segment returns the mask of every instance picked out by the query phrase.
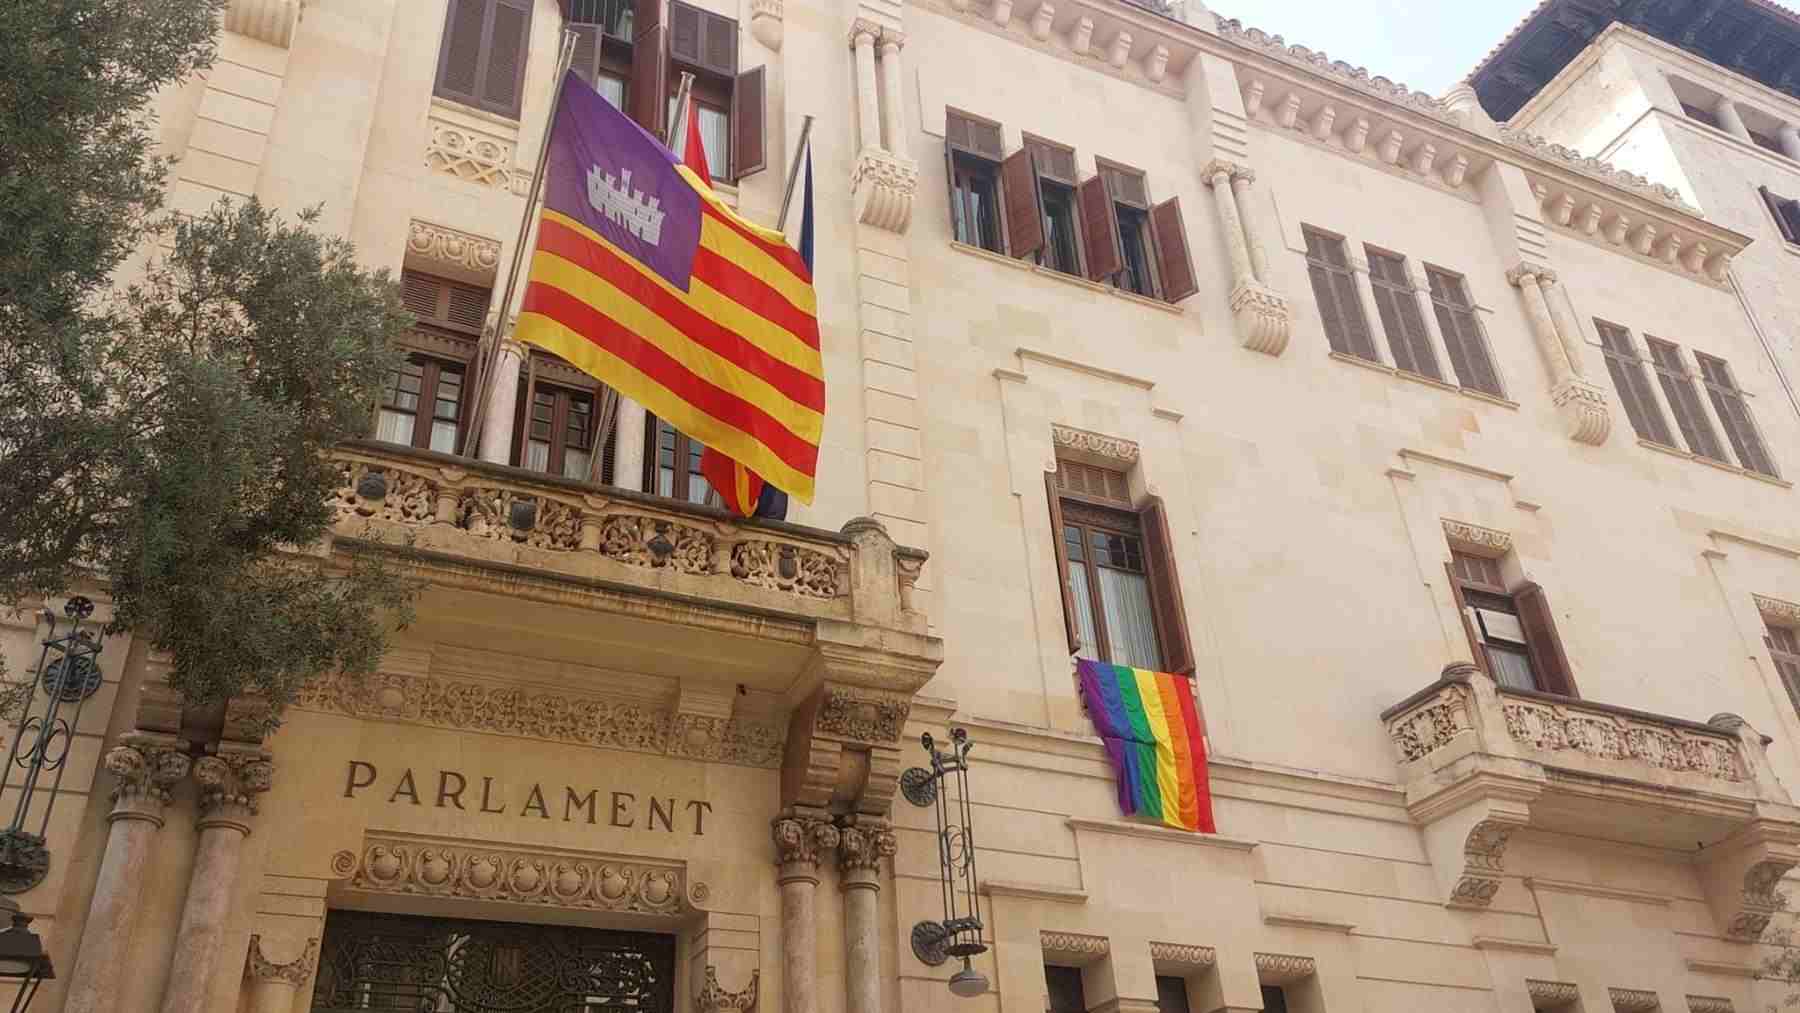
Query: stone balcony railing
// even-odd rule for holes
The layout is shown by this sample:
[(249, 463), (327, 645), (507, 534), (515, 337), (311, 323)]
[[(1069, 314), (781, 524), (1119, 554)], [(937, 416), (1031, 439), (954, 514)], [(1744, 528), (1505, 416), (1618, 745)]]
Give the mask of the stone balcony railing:
[(1699, 860), (1723, 931), (1740, 939), (1759, 935), (1779, 901), (1774, 883), (1800, 860), (1800, 813), (1770, 767), (1765, 751), (1767, 740), (1736, 715), (1720, 714), (1705, 724), (1588, 701), (1502, 687), (1469, 663), (1448, 665), (1441, 678), (1383, 713), (1412, 816), (1423, 828), (1450, 906), (1485, 908), (1503, 885), (1505, 845), (1516, 831), (1528, 827), (1690, 850), (1701, 844)]

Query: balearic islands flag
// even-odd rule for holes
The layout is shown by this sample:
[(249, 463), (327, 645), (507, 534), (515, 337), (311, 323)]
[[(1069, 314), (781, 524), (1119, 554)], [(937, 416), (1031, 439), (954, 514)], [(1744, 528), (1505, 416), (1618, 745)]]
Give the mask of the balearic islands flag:
[(811, 270), (779, 233), (741, 219), (668, 150), (571, 72), (565, 76), (558, 112), (551, 129), (538, 236), (516, 336), (554, 353), (618, 390), (690, 437), (738, 461), (802, 502), (812, 502), (825, 393)]

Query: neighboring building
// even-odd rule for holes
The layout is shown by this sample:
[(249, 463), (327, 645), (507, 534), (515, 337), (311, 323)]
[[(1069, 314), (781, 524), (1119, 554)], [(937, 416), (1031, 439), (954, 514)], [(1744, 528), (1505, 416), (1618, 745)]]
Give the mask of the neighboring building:
[[(1103, 0), (862, 2), (650, 0), (233, 0), (213, 71), (159, 101), (178, 209), (251, 193), (287, 210), (324, 202), (323, 223), (400, 275), (420, 324), (367, 441), (346, 447), (334, 554), (388, 553), (429, 582), (418, 613), (372, 680), (315, 685), (265, 743), (247, 730), (254, 703), (184, 712), (141, 642), (110, 641), (63, 778), (47, 877), (18, 896), (50, 943), (60, 975), (33, 1009), (289, 1013), (355, 1009), (761, 1013), (1754, 1010), (1782, 995), (1754, 977), (1783, 876), (1800, 861), (1800, 499), (1800, 420), (1763, 335), (1794, 333), (1795, 312), (1756, 301), (1750, 266), (1785, 257), (1762, 224), (1559, 148), (1492, 123), (1467, 87), (1438, 100), (1206, 12)], [(503, 287), (545, 117), (564, 12), (583, 18), (574, 65), (643, 123), (658, 124), (679, 71), (693, 72), (720, 191), (751, 217), (774, 220), (804, 116), (813, 116), (818, 296), (830, 398), (817, 499), (784, 524), (736, 521), (708, 507), (693, 445), (562, 365), (508, 347), (472, 461), (475, 353)], [(1070, 652), (1192, 676), (1207, 736), (1218, 835), (1185, 834), (1120, 818), (1111, 768), (1076, 695)], [(987, 994), (957, 999), (911, 945), (915, 924), (942, 917), (935, 817), (896, 797), (921, 733), (968, 728)], [(31, 628), (4, 627), (8, 659), (29, 668)]]

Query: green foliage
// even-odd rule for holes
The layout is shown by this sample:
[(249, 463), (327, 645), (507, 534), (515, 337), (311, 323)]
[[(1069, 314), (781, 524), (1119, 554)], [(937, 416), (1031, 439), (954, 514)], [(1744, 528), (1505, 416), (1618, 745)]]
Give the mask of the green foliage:
[[(312, 212), (286, 223), (254, 201), (179, 220), (158, 215), (164, 168), (149, 156), (148, 99), (210, 62), (221, 0), (12, 0), (0, 3), (0, 272), (0, 526), (0, 607), (67, 592), (85, 579), (102, 581), (114, 601), (115, 622), (174, 655), (171, 682), (193, 703), (213, 702), (248, 691), (265, 694), (278, 714), (307, 678), (333, 671), (367, 672), (378, 662), (389, 623), (407, 621), (414, 589), (378, 564), (339, 565), (309, 550), (326, 532), (338, 476), (326, 453), (336, 442), (365, 435), (385, 375), (398, 361), (391, 342), (410, 322), (389, 276), (360, 269), (348, 242), (316, 234)], [(143, 269), (127, 258), (147, 252)]]

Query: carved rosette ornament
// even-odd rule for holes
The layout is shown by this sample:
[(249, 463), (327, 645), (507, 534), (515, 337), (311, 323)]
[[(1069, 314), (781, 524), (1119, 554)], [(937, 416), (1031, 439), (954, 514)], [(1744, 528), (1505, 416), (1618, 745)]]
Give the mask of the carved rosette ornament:
[(192, 773), (199, 789), (199, 826), (228, 825), (248, 832), (248, 819), (257, 812), (257, 798), (272, 787), (273, 766), (268, 754), (260, 749), (203, 756), (193, 762)]
[(827, 851), (839, 845), (841, 836), (838, 828), (827, 820), (801, 817), (775, 819), (772, 829), (774, 842), (777, 850), (777, 862), (781, 869), (781, 883), (793, 879), (809, 879), (816, 883), (821, 851)]
[(189, 774), (192, 763), (185, 741), (154, 736), (130, 736), (108, 752), (103, 761), (105, 768), (118, 779), (110, 794), (114, 804), (111, 819), (131, 818), (148, 820), (160, 826), (162, 809), (169, 803), (173, 787)]
[(851, 183), (856, 203), (858, 219), (861, 223), (894, 232), (904, 234), (910, 222), (910, 216), (917, 185), (918, 170), (916, 162), (872, 146), (862, 151), (853, 170)]
[(303, 987), (311, 977), (315, 969), (319, 952), (319, 939), (315, 937), (308, 939), (300, 955), (293, 960), (283, 963), (271, 962), (263, 952), (261, 934), (253, 934), (250, 938), (245, 970), (245, 977), (254, 983), (277, 982), (291, 986), (296, 989)]
[(756, 1009), (759, 996), (760, 969), (752, 969), (747, 987), (739, 991), (728, 991), (721, 986), (718, 980), (716, 967), (709, 964), (705, 970), (705, 981), (695, 1000), (697, 1013), (749, 1013)]

